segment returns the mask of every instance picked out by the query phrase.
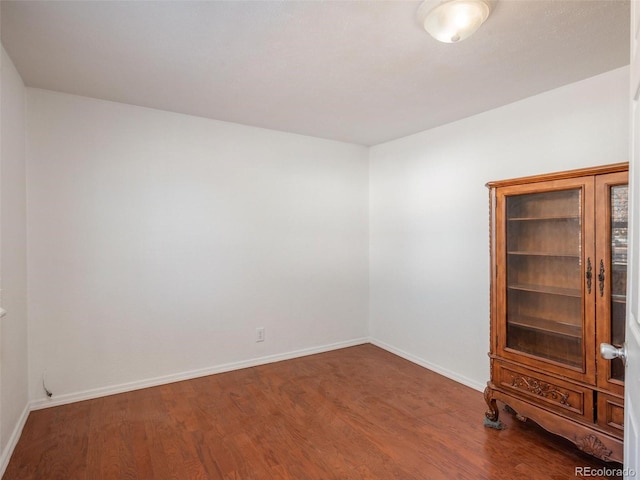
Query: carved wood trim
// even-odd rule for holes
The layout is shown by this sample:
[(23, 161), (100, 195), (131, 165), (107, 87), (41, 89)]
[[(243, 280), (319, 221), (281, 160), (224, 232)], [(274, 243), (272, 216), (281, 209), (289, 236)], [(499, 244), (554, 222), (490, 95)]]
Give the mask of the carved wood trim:
[(582, 451), (589, 454), (606, 461), (608, 460), (612, 453), (612, 451), (594, 435), (587, 435), (577, 442), (576, 443), (577, 447)]
[(570, 408), (572, 407), (568, 401), (569, 393), (564, 392), (553, 385), (536, 379), (535, 378), (519, 375), (520, 376), (511, 375), (511, 386), (517, 389), (525, 390), (536, 395), (546, 398), (558, 401), (562, 405)]

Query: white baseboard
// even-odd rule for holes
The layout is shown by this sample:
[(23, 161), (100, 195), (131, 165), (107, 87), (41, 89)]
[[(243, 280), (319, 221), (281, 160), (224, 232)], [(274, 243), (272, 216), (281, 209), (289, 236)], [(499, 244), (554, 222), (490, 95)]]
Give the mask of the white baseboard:
[(35, 410), (57, 406), (145, 388), (157, 386), (240, 369), (262, 365), (309, 355), (321, 353), (343, 348), (369, 343), (367, 336), (347, 341), (292, 351), (280, 354), (265, 356), (243, 361), (225, 364), (184, 372), (94, 389), (66, 394), (33, 401), (29, 404), (30, 410)]
[(28, 403), (24, 409), (13, 431), (5, 448), (1, 453), (0, 460), (0, 479), (3, 476), (9, 463), (12, 454), (18, 442), (30, 411), (30, 406)]
[(369, 338), (370, 343), (414, 363), (444, 376), (448, 378), (471, 388), (478, 391), (483, 392), (486, 385), (485, 383), (478, 382), (458, 374), (439, 365), (434, 364), (419, 357), (404, 351), (386, 343), (374, 338)]

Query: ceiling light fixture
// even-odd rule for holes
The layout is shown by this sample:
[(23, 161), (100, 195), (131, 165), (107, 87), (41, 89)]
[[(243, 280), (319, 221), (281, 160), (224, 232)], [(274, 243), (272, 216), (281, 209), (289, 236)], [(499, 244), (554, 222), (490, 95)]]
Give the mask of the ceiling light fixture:
[(429, 34), (439, 41), (447, 43), (453, 43), (463, 40), (473, 34), (487, 19), (496, 0), (424, 0), (418, 11), (418, 17), (421, 24)]

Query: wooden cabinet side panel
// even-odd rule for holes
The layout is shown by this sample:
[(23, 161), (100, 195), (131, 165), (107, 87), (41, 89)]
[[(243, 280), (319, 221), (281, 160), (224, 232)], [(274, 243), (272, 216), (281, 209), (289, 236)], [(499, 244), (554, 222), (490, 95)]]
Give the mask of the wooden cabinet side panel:
[(496, 258), (496, 188), (489, 188), (489, 246), (491, 263), (490, 266), (490, 353), (494, 355), (497, 351), (497, 319), (496, 315), (498, 310), (497, 307), (497, 286), (496, 282), (497, 270), (497, 263), (492, 260)]

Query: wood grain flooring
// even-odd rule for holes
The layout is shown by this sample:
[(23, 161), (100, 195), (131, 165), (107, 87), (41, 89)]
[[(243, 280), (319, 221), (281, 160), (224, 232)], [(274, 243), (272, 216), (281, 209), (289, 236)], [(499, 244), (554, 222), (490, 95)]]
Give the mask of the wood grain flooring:
[(506, 430), (498, 431), (483, 427), (485, 406), (482, 394), (369, 344), (262, 366), (31, 412), (3, 480), (191, 479), (290, 479), (294, 480), (369, 479), (437, 480), (442, 479), (499, 479), (556, 480), (574, 478), (575, 467), (620, 468), (619, 464), (606, 464), (579, 452), (573, 445), (540, 429), (532, 422), (522, 423), (503, 413)]

